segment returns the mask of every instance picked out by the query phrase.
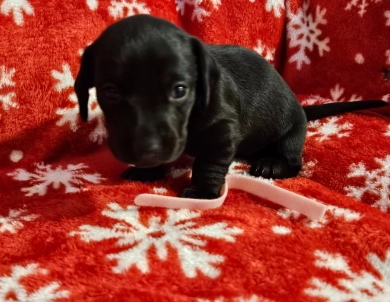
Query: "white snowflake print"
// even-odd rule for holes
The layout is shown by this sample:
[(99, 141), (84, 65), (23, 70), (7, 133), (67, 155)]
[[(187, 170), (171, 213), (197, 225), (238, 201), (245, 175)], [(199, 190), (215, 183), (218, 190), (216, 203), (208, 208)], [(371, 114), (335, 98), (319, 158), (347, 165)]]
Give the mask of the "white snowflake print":
[(15, 102), (14, 97), (16, 96), (15, 92), (1, 93), (1, 89), (2, 90), (6, 87), (14, 87), (15, 83), (12, 79), (15, 73), (15, 69), (14, 68), (7, 70), (5, 66), (0, 66), (0, 103), (2, 104), (2, 108), (6, 111), (7, 111), (11, 108), (18, 108), (18, 104)]
[(272, 230), (275, 234), (282, 235), (286, 235), (291, 233), (293, 231), (289, 228), (284, 226), (276, 225), (277, 226), (272, 226)]
[(295, 211), (288, 209), (282, 209), (278, 210), (277, 215), (285, 219), (290, 219), (295, 220), (302, 219), (303, 224), (307, 227), (313, 229), (323, 228), (324, 226), (328, 224), (330, 220), (338, 219), (339, 220), (343, 220), (346, 222), (350, 222), (360, 220), (362, 216), (360, 213), (352, 210), (335, 206), (327, 205), (327, 211), (324, 217), (321, 221), (315, 220), (310, 219), (303, 215)]
[(309, 162), (304, 161), (300, 172), (299, 172), (298, 176), (308, 178), (312, 177), (313, 173), (313, 171), (315, 167), (318, 162), (317, 160), (312, 160), (314, 161), (307, 161)]
[(25, 211), (25, 210), (21, 209), (17, 210), (14, 210), (10, 209), (7, 217), (0, 216), (0, 233), (10, 232), (10, 233), (14, 234), (20, 229), (24, 227), (23, 223), (20, 221), (31, 221), (37, 218), (39, 216), (33, 214), (29, 215), (23, 215)]
[(229, 167), (228, 173), (231, 174), (247, 176), (250, 176), (249, 171), (249, 166), (246, 165), (240, 162), (234, 161), (233, 161)]
[(362, 199), (363, 194), (368, 193), (375, 194), (378, 198), (372, 206), (379, 209), (383, 212), (386, 212), (390, 206), (390, 155), (388, 155), (383, 159), (375, 158), (376, 163), (379, 164), (379, 168), (372, 170), (367, 170), (366, 166), (361, 162), (357, 164), (353, 164), (349, 167), (351, 172), (347, 175), (348, 178), (359, 177), (365, 178), (365, 182), (364, 186), (360, 187), (348, 186), (344, 188), (348, 196), (352, 197), (358, 200)]
[(10, 152), (9, 158), (10, 160), (15, 163), (19, 162), (23, 157), (24, 155), (22, 151), (20, 150), (14, 150)]
[(336, 116), (327, 118), (323, 121), (317, 120), (308, 122), (308, 129), (307, 136), (315, 138), (317, 141), (321, 142), (329, 139), (335, 137), (341, 138), (346, 137), (350, 135), (350, 131), (353, 127), (352, 123), (347, 122), (343, 123), (340, 123), (341, 118)]
[(87, 5), (89, 8), (89, 9), (93, 11), (97, 9), (98, 5), (98, 0), (86, 0)]
[(272, 49), (264, 45), (261, 40), (258, 40), (258, 44), (257, 45), (254, 49), (257, 53), (264, 57), (268, 62), (272, 64), (274, 63), (275, 55), (275, 50), (274, 48)]
[(275, 17), (280, 18), (282, 14), (282, 12), (285, 8), (284, 4), (285, 0), (267, 0), (266, 4), (266, 8), (267, 12), (271, 12), (273, 9)]
[[(387, 301), (390, 296), (390, 251), (388, 251), (384, 262), (374, 254), (369, 254), (366, 260), (370, 263), (380, 276), (378, 276), (366, 271), (353, 272), (346, 258), (339, 254), (331, 254), (325, 251), (318, 250), (313, 253), (317, 259), (315, 263), (316, 266), (325, 270), (328, 275), (331, 272), (335, 273), (335, 278), (337, 278), (337, 285), (331, 284), (320, 278), (315, 277), (310, 280), (310, 287), (305, 290), (306, 294), (311, 296), (325, 299), (334, 302), (350, 301), (369, 302), (380, 302)], [(344, 275), (344, 277), (339, 276)]]
[(273, 302), (275, 301), (261, 296), (255, 295), (251, 295), (249, 296), (241, 296), (230, 299), (225, 300), (225, 298), (223, 297), (219, 297), (215, 299), (209, 300), (211, 299), (198, 299), (197, 298), (198, 302), (223, 302), (227, 301), (238, 302)]
[[(89, 101), (89, 108), (88, 121), (90, 122), (96, 120), (96, 128), (90, 133), (89, 138), (92, 142), (96, 142), (101, 145), (107, 137), (107, 132), (104, 123), (104, 116), (97, 102), (96, 93), (96, 89), (92, 87), (89, 91), (90, 96)], [(68, 99), (71, 103), (71, 107), (61, 108), (57, 109), (56, 113), (62, 117), (56, 123), (57, 126), (63, 126), (68, 123), (70, 128), (75, 133), (78, 129), (78, 120), (79, 112), (77, 96), (73, 91), (68, 95)], [(52, 75), (58, 82), (55, 87), (56, 91), (60, 92), (64, 90), (73, 89), (74, 84), (74, 80), (68, 64), (63, 64), (62, 71), (53, 70)]]
[(196, 18), (198, 22), (203, 22), (202, 18), (210, 15), (210, 11), (208, 11), (202, 7), (201, 8), (201, 4), (205, 1), (210, 1), (213, 8), (213, 9), (217, 10), (220, 4), (221, 4), (221, 0), (175, 0), (176, 2), (176, 8), (179, 13), (183, 16), (185, 12), (185, 7), (186, 5), (191, 6), (193, 6), (193, 10), (191, 19), (192, 21)]
[(121, 0), (117, 1), (113, 0), (108, 8), (109, 14), (115, 19), (120, 19), (126, 17), (132, 16), (138, 14), (150, 14), (150, 10), (146, 6), (144, 3), (137, 2), (137, 0), (131, 0), (129, 1), (125, 0)]
[(385, 11), (384, 14), (384, 15), (387, 19), (386, 24), (386, 26), (390, 26), (390, 9), (389, 11)]
[(363, 55), (364, 54), (358, 53), (355, 55), (355, 62), (358, 64), (364, 64), (365, 59)]
[(319, 102), (318, 98), (320, 97), (315, 95), (313, 96), (311, 96), (305, 99), (301, 102), (302, 106), (310, 106), (315, 104)]
[(81, 163), (76, 165), (68, 164), (64, 170), (62, 166), (58, 166), (54, 169), (52, 169), (51, 165), (44, 165), (43, 163), (35, 164), (36, 168), (35, 171), (31, 173), (23, 169), (18, 169), (14, 172), (7, 174), (15, 180), (29, 182), (33, 186), (21, 188), (21, 191), (26, 193), (25, 196), (32, 196), (35, 194), (42, 196), (46, 194), (48, 189), (51, 185), (54, 189), (58, 190), (62, 184), (65, 188), (65, 193), (73, 193), (80, 192), (85, 181), (86, 182), (97, 184), (104, 180), (99, 173), (88, 174), (83, 170), (88, 168), (87, 166)]
[(383, 1), (381, 0), (350, 0), (347, 4), (345, 8), (345, 10), (352, 10), (352, 8), (356, 8), (358, 9), (358, 13), (362, 18), (364, 15), (367, 11), (367, 7), (368, 7), (370, 3), (378, 3)]
[(1, 13), (7, 16), (11, 13), (12, 13), (15, 24), (22, 26), (24, 22), (24, 17), (23, 13), (27, 14), (28, 15), (32, 15), (34, 14), (34, 10), (28, 0), (3, 0), (3, 1), (0, 7)]
[(390, 136), (390, 124), (387, 128), (387, 133), (386, 131), (384, 135), (386, 136)]
[(321, 97), (322, 96), (316, 95), (309, 95), (309, 96), (302, 100), (301, 103), (303, 106), (307, 106), (320, 104), (324, 104), (332, 102), (330, 99)]
[(302, 9), (299, 9), (296, 14), (291, 13), (290, 1), (287, 1), (287, 16), (289, 20), (287, 26), (287, 35), (289, 40), (289, 47), (292, 48), (298, 47), (298, 51), (289, 59), (289, 63), (296, 62), (297, 66), (297, 69), (301, 69), (303, 64), (310, 64), (310, 60), (306, 53), (306, 50), (312, 52), (317, 45), (319, 55), (323, 57), (324, 51), (330, 51), (328, 44), (330, 40), (329, 37), (321, 40), (320, 39), (322, 32), (318, 25), (323, 25), (327, 23), (327, 21), (324, 17), (326, 13), (326, 9), (322, 9), (317, 4), (315, 17), (308, 11), (310, 6), (309, 1), (304, 1)]
[(162, 187), (154, 187), (153, 189), (154, 193), (158, 194), (162, 194), (163, 195), (167, 193), (167, 189)]
[(358, 101), (362, 100), (362, 97), (358, 96), (355, 94), (354, 94), (348, 99), (347, 99), (344, 97), (343, 96), (345, 89), (339, 86), (341, 85), (337, 84), (335, 87), (330, 89), (330, 93), (331, 97), (334, 102), (351, 102)]
[[(78, 54), (81, 56), (82, 56), (85, 50), (85, 48), (81, 48), (78, 50)], [(92, 41), (91, 41), (87, 43), (86, 46), (87, 47), (91, 45), (92, 43)], [(71, 75), (70, 68), (69, 70), (69, 74)], [(71, 78), (73, 79), (72, 75)], [(64, 67), (63, 68), (64, 70)]]
[(39, 264), (33, 263), (24, 267), (18, 265), (12, 266), (12, 270), (11, 275), (0, 276), (0, 301), (14, 301), (13, 299), (9, 299), (9, 295), (12, 294), (16, 299), (15, 301), (42, 302), (50, 302), (62, 298), (68, 298), (70, 294), (68, 290), (60, 290), (61, 284), (58, 282), (52, 282), (49, 284), (39, 288), (34, 291), (29, 293), (20, 280), (36, 275), (48, 275), (48, 270), (39, 268)]
[(217, 265), (225, 260), (224, 256), (209, 253), (203, 249), (207, 242), (201, 237), (207, 237), (213, 239), (224, 240), (228, 242), (235, 242), (235, 236), (244, 232), (236, 227), (228, 227), (226, 223), (221, 222), (198, 227), (194, 219), (200, 216), (200, 213), (187, 210), (167, 210), (167, 218), (165, 222), (161, 222), (161, 217), (155, 216), (151, 217), (146, 226), (141, 222), (138, 209), (134, 205), (123, 208), (115, 203), (109, 203), (109, 209), (102, 212), (104, 216), (110, 217), (120, 221), (111, 228), (87, 225), (80, 226), (80, 231), (72, 232), (70, 236), (79, 235), (86, 242), (110, 239), (117, 239), (117, 246), (126, 248), (121, 252), (107, 255), (108, 258), (117, 260), (117, 266), (112, 269), (116, 273), (122, 273), (134, 265), (144, 274), (150, 271), (148, 263), (148, 251), (153, 245), (156, 249), (158, 258), (166, 261), (168, 254), (167, 244), (176, 249), (183, 271), (188, 278), (195, 278), (198, 271), (211, 278), (215, 278), (221, 273)]
[(285, 219), (291, 219), (289, 218), (296, 219), (297, 219), (301, 217), (301, 214), (299, 212), (285, 208), (281, 208), (283, 209), (278, 210), (277, 215)]
[(241, 162), (233, 161), (229, 167), (228, 174), (234, 175), (238, 175), (248, 177), (254, 178), (261, 181), (266, 182), (270, 184), (274, 184), (274, 180), (272, 179), (267, 179), (260, 176), (258, 177), (253, 176), (249, 174), (250, 166), (247, 164), (243, 162)]

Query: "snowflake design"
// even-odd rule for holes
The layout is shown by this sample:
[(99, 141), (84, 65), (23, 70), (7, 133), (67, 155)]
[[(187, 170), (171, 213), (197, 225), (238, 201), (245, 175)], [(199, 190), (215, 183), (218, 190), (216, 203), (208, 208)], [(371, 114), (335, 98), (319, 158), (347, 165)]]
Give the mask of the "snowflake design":
[(163, 187), (153, 187), (153, 189), (154, 193), (163, 195), (167, 193), (167, 189)]
[[(15, 69), (13, 68), (9, 70), (7, 70), (5, 66), (0, 66), (0, 92), (3, 88), (8, 87), (14, 87), (15, 83), (12, 79), (15, 73)], [(0, 94), (0, 103), (1, 103), (4, 110), (8, 111), (11, 107), (14, 108), (18, 108), (18, 104), (12, 99), (16, 96), (15, 92), (11, 92), (4, 94)]]
[(267, 47), (263, 44), (261, 40), (258, 40), (258, 44), (257, 45), (254, 49), (257, 53), (264, 57), (268, 62), (272, 64), (274, 63), (275, 55), (275, 49), (272, 49)]
[(243, 162), (241, 162), (233, 161), (229, 167), (228, 174), (235, 175), (240, 175), (242, 176), (254, 178), (261, 181), (266, 182), (270, 184), (274, 184), (274, 180), (272, 179), (266, 179), (260, 176), (258, 177), (253, 176), (249, 174), (250, 166), (247, 164)]
[(321, 96), (317, 95), (310, 95), (301, 101), (301, 103), (303, 106), (307, 106), (320, 104), (324, 104), (332, 102), (330, 99), (322, 98)]
[[(66, 290), (59, 290), (61, 285), (57, 282), (52, 282), (45, 286), (41, 287), (32, 293), (28, 293), (26, 289), (20, 281), (32, 275), (48, 275), (48, 270), (39, 268), (37, 263), (29, 264), (25, 267), (17, 265), (12, 267), (12, 271), (10, 276), (0, 276), (0, 301), (15, 301), (48, 302), (53, 301), (60, 298), (68, 298), (70, 293)], [(9, 295), (12, 295), (14, 299), (9, 299)]]
[(7, 174), (15, 180), (22, 181), (28, 181), (33, 185), (30, 187), (26, 187), (21, 189), (22, 192), (26, 192), (26, 196), (32, 196), (35, 194), (42, 196), (46, 194), (47, 190), (50, 185), (55, 189), (59, 190), (61, 183), (65, 188), (65, 193), (75, 193), (80, 191), (84, 182), (87, 182), (97, 184), (104, 180), (99, 173), (89, 174), (86, 173), (82, 170), (88, 168), (87, 166), (81, 163), (76, 165), (68, 164), (64, 170), (61, 165), (54, 169), (52, 169), (51, 165), (45, 165), (42, 163), (34, 165), (36, 166), (35, 172), (31, 173), (23, 169), (18, 169), (14, 172)]
[[(150, 10), (148, 9), (144, 3), (140, 3), (135, 0), (131, 0), (129, 3), (127, 0), (121, 0), (117, 1), (113, 0), (108, 8), (109, 14), (115, 19), (120, 19), (126, 17), (132, 16), (138, 14), (150, 14)], [(126, 9), (127, 13), (125, 14)]]
[(282, 10), (286, 9), (285, 8), (284, 4), (285, 0), (267, 0), (266, 4), (266, 8), (267, 12), (271, 12), (273, 9), (275, 17), (280, 18), (282, 14)]
[(339, 122), (341, 118), (335, 116), (326, 119), (322, 122), (318, 120), (312, 121), (308, 123), (308, 128), (307, 137), (314, 137), (317, 141), (321, 142), (329, 139), (332, 137), (336, 137), (340, 138), (350, 136), (350, 131), (353, 127), (352, 123), (346, 122), (341, 124)]
[(302, 166), (302, 168), (300, 172), (299, 171), (299, 176), (303, 177), (308, 178), (312, 177), (313, 173), (313, 171), (315, 167), (318, 162), (317, 160), (313, 160), (313, 161), (304, 162)]
[[(206, 0), (175, 0), (176, 2), (176, 10), (183, 16), (185, 12), (185, 5), (194, 6), (191, 19), (192, 21), (196, 18), (198, 22), (202, 22), (202, 18), (210, 15), (210, 12), (201, 7), (201, 4)], [(212, 6), (216, 11), (221, 3), (221, 0), (208, 0), (211, 2)]]
[(19, 209), (21, 210), (10, 210), (8, 216), (4, 217), (0, 215), (0, 233), (3, 233), (7, 231), (13, 234), (15, 234), (17, 230), (18, 230), (24, 227), (23, 222), (22, 224), (21, 220), (26, 221), (31, 221), (37, 218), (39, 216), (35, 215), (21, 215), (24, 214), (25, 210)]
[[(314, 254), (316, 258), (315, 265), (320, 268), (324, 269), (324, 273), (328, 274), (332, 272), (336, 274), (337, 282), (337, 286), (315, 277), (310, 280), (311, 286), (304, 291), (307, 295), (325, 299), (328, 301), (342, 301), (377, 302), (387, 301), (390, 296), (390, 251), (388, 251), (384, 261), (381, 261), (376, 254), (369, 254), (366, 259), (373, 267), (381, 277), (375, 275), (366, 271), (353, 272), (346, 258), (339, 254), (331, 254), (324, 251), (316, 250)], [(343, 275), (346, 277), (339, 277)]]
[(389, 11), (385, 11), (384, 14), (384, 15), (387, 19), (386, 24), (386, 26), (390, 26), (390, 9)]
[(272, 230), (275, 234), (282, 235), (287, 235), (291, 233), (292, 232), (291, 228), (283, 226), (277, 225), (273, 226), (272, 225)]
[(390, 125), (388, 125), (387, 129), (387, 133), (386, 131), (385, 136), (390, 136)]
[(19, 162), (23, 157), (24, 155), (22, 151), (20, 150), (14, 150), (10, 152), (9, 158), (10, 160), (15, 163)]
[(301, 214), (295, 211), (288, 209), (283, 208), (283, 209), (278, 210), (277, 215), (285, 219), (302, 220), (303, 224), (308, 228), (315, 229), (322, 228), (328, 224), (330, 220), (339, 219), (349, 222), (360, 220), (362, 216), (359, 212), (353, 211), (349, 209), (328, 205), (327, 210), (324, 217), (321, 221), (316, 220), (312, 220)]
[(363, 100), (361, 99), (363, 98), (354, 94), (347, 100), (346, 101), (345, 97), (342, 97), (344, 93), (345, 89), (339, 86), (341, 85), (337, 84), (335, 87), (330, 89), (330, 93), (331, 97), (334, 102), (351, 102)]
[(247, 176), (251, 176), (249, 173), (249, 169), (251, 168), (247, 165), (243, 163), (235, 161), (233, 161), (229, 167), (228, 173), (231, 174)]
[(378, 3), (383, 1), (381, 0), (350, 0), (347, 4), (345, 8), (345, 10), (353, 10), (351, 9), (355, 7), (359, 9), (358, 13), (362, 18), (367, 11), (367, 7), (369, 6), (369, 3)]
[(86, 0), (87, 5), (89, 8), (89, 9), (93, 11), (97, 9), (98, 5), (98, 0)]
[(317, 4), (315, 17), (311, 14), (308, 11), (310, 5), (308, 1), (303, 2), (303, 8), (298, 10), (296, 14), (291, 13), (290, 1), (287, 1), (287, 16), (289, 20), (287, 27), (287, 35), (290, 40), (289, 45), (290, 48), (299, 47), (298, 51), (289, 59), (289, 62), (297, 62), (297, 69), (301, 69), (303, 64), (310, 64), (310, 59), (306, 54), (306, 50), (313, 51), (315, 44), (318, 48), (318, 52), (320, 56), (323, 56), (324, 51), (330, 51), (328, 44), (330, 40), (329, 37), (321, 40), (319, 38), (323, 32), (318, 28), (319, 26), (327, 23), (327, 21), (324, 17), (327, 9), (321, 9)]
[[(78, 53), (81, 57), (83, 55), (85, 50), (84, 48), (80, 48), (78, 51)], [(91, 41), (87, 43), (86, 46), (87, 47), (91, 45), (92, 43), (92, 41)], [(70, 75), (71, 75), (70, 69), (69, 71)], [(74, 78), (72, 77), (71, 77), (72, 79)], [(64, 70), (64, 67), (63, 68)]]
[(365, 178), (365, 184), (361, 187), (348, 186), (344, 188), (348, 196), (355, 198), (358, 200), (362, 199), (363, 194), (367, 193), (371, 193), (379, 197), (372, 206), (380, 209), (381, 211), (386, 212), (390, 206), (390, 155), (388, 155), (383, 159), (375, 158), (376, 163), (381, 167), (370, 171), (365, 167), (364, 163), (353, 164), (349, 167), (351, 172), (347, 175), (348, 178), (359, 177)]
[[(90, 96), (89, 101), (89, 108), (88, 121), (96, 120), (97, 124), (94, 130), (89, 134), (89, 139), (93, 142), (100, 144), (107, 138), (107, 132), (104, 123), (104, 116), (97, 102), (96, 89), (92, 88), (89, 92)], [(75, 133), (78, 129), (78, 117), (79, 113), (78, 102), (76, 94), (73, 92), (70, 93), (68, 98), (72, 105), (71, 107), (61, 108), (57, 109), (56, 113), (62, 117), (56, 123), (57, 126), (63, 126), (68, 123), (70, 128)], [(55, 89), (59, 92), (64, 90), (73, 89), (74, 83), (74, 79), (70, 70), (70, 66), (67, 64), (63, 64), (62, 71), (52, 70), (52, 76), (59, 82), (55, 85)]]
[(236, 227), (229, 227), (223, 222), (197, 227), (194, 219), (200, 216), (200, 213), (187, 210), (167, 210), (167, 218), (165, 222), (161, 222), (161, 217), (154, 216), (150, 218), (147, 226), (141, 222), (138, 209), (134, 205), (123, 208), (116, 203), (109, 203), (109, 210), (103, 210), (103, 215), (120, 221), (111, 228), (105, 228), (97, 226), (85, 225), (81, 226), (79, 231), (71, 232), (70, 236), (79, 235), (85, 242), (117, 239), (116, 245), (126, 249), (116, 254), (108, 254), (107, 258), (117, 260), (117, 266), (112, 269), (116, 273), (121, 273), (134, 265), (143, 273), (149, 273), (147, 252), (153, 245), (156, 249), (158, 258), (166, 261), (168, 254), (167, 244), (176, 248), (182, 269), (186, 276), (190, 278), (196, 277), (198, 270), (210, 278), (215, 278), (221, 273), (217, 266), (226, 259), (221, 255), (211, 254), (202, 249), (207, 242), (200, 237), (208, 237), (214, 239), (224, 240), (228, 242), (235, 242), (235, 236), (244, 232)]
[(1, 13), (7, 16), (11, 13), (12, 13), (15, 24), (22, 26), (24, 22), (24, 19), (23, 12), (27, 14), (28, 15), (34, 15), (34, 10), (28, 0), (3, 0), (2, 5), (1, 3), (0, 9)]

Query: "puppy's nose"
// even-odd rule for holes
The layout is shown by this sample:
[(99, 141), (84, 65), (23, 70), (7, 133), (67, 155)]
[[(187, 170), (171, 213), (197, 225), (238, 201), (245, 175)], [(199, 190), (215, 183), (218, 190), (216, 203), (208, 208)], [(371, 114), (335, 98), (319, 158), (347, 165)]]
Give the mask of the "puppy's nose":
[(161, 151), (161, 145), (156, 142), (148, 142), (150, 143), (145, 143), (140, 146), (140, 148), (138, 151), (139, 155), (140, 153), (140, 158), (144, 160), (148, 160), (152, 159), (158, 155)]

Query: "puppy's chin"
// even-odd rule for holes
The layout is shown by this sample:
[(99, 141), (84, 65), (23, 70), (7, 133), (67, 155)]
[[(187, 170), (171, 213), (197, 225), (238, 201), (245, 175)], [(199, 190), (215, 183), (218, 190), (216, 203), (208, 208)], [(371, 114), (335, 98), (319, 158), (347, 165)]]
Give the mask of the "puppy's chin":
[(123, 145), (117, 145), (113, 143), (116, 141), (109, 140), (109, 148), (114, 157), (121, 162), (128, 164), (133, 165), (140, 168), (152, 168), (163, 164), (167, 164), (176, 161), (183, 153), (185, 149), (185, 140), (181, 140), (176, 143), (174, 148), (170, 152), (166, 150), (153, 156), (153, 155), (146, 157), (142, 158), (142, 156), (138, 155), (131, 151), (131, 146), (123, 147)]
[(114, 157), (121, 162), (127, 164), (135, 166), (139, 168), (152, 168), (160, 165), (164, 163), (165, 162), (154, 158), (149, 160), (139, 160), (132, 157), (118, 155), (117, 153), (113, 152)]
[(167, 158), (168, 157), (158, 158), (152, 158), (149, 160), (142, 160), (131, 163), (133, 164), (139, 168), (151, 168), (164, 164), (168, 164), (173, 162), (177, 160), (182, 154), (184, 150), (180, 150), (180, 152), (178, 152), (171, 156)]
[(134, 166), (138, 168), (153, 168), (161, 165), (165, 163), (163, 162), (138, 162), (140, 163), (135, 163)]
[(157, 156), (146, 159), (141, 159), (126, 155), (121, 152), (116, 152), (115, 150), (111, 150), (111, 151), (116, 159), (124, 163), (133, 165), (139, 168), (152, 168), (163, 164), (167, 164), (176, 161), (182, 154), (184, 150), (184, 148), (180, 148), (179, 150), (172, 155), (159, 157)]

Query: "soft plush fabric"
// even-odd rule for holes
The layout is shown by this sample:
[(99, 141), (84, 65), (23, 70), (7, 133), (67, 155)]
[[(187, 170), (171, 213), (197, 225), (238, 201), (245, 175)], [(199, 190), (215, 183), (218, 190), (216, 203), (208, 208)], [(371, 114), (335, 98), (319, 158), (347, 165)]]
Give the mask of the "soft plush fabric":
[[(323, 221), (315, 221), (239, 190), (230, 190), (225, 202), (220, 208), (202, 211), (170, 210), (159, 208), (139, 208), (134, 205), (134, 196), (145, 192), (177, 196), (189, 182), (191, 158), (184, 157), (171, 165), (171, 172), (164, 180), (149, 184), (121, 181), (120, 174), (127, 166), (115, 160), (107, 148), (104, 122), (92, 88), (89, 123), (80, 122), (73, 86), (83, 49), (108, 25), (123, 17), (139, 13), (146, 13), (166, 18), (207, 42), (239, 44), (259, 52), (275, 66), (304, 104), (357, 101), (363, 99), (390, 99), (390, 0), (384, 0), (141, 0), (78, 0), (70, 1), (0, 0), (0, 301), (340, 301), (390, 301), (390, 108), (384, 108), (322, 119), (309, 124), (302, 171), (297, 178), (271, 181), (276, 185), (317, 200), (329, 206)], [(229, 172), (247, 175), (247, 164), (234, 162)]]

